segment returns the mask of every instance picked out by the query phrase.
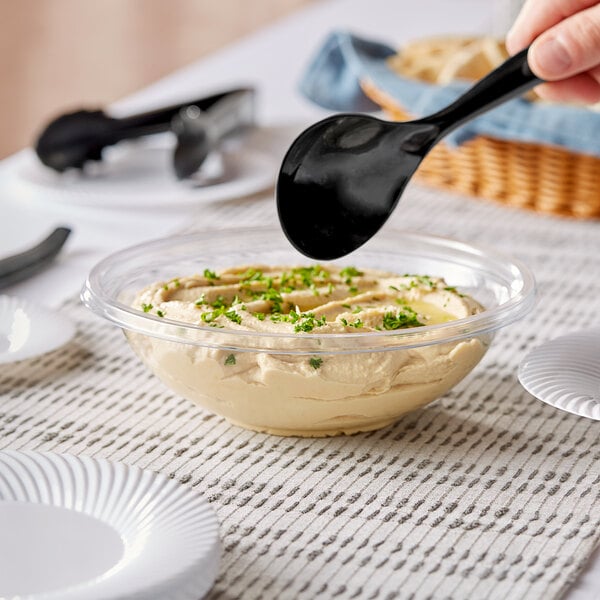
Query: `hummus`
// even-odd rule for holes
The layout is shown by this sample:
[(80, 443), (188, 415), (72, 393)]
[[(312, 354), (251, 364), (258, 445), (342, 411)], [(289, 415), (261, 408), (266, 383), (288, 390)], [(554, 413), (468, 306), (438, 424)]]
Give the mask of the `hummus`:
[(243, 427), (281, 435), (320, 436), (371, 430), (390, 424), (402, 414), (415, 409), (444, 394), (475, 366), (487, 349), (487, 339), (478, 338), (381, 351), (361, 351), (359, 343), (349, 343), (344, 352), (289, 353), (296, 336), (324, 336), (338, 334), (364, 334), (416, 328), (464, 318), (484, 310), (476, 301), (447, 285), (443, 279), (424, 275), (400, 275), (374, 270), (316, 265), (299, 267), (254, 265), (215, 271), (206, 268), (202, 274), (158, 282), (138, 292), (133, 307), (166, 320), (262, 335), (271, 341), (264, 351), (248, 351), (175, 342), (128, 331), (133, 348), (155, 373), (176, 392)]

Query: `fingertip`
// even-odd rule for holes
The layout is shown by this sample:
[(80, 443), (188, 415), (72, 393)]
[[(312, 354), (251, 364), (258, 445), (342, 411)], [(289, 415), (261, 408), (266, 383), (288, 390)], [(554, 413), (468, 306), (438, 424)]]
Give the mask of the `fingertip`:
[(505, 39), (505, 45), (507, 50), (510, 55), (514, 55), (526, 47), (527, 44), (523, 41), (522, 37), (519, 31), (515, 25), (507, 32)]
[(527, 12), (524, 8), (517, 16), (510, 28), (507, 32), (504, 41), (509, 54), (515, 54), (528, 46), (533, 40), (534, 36), (528, 25), (524, 15)]
[(593, 78), (587, 74), (581, 74), (565, 80), (540, 85), (535, 88), (536, 92), (542, 99), (555, 102), (583, 104), (593, 104), (600, 101), (600, 84)]
[(539, 78), (549, 81), (556, 81), (566, 79), (579, 74), (585, 73), (598, 66), (598, 62), (600, 55), (600, 29), (597, 25), (600, 21), (600, 2), (593, 7), (576, 13), (540, 34), (531, 44), (528, 56), (528, 62), (531, 69)]
[(505, 45), (507, 50), (510, 55), (514, 55), (519, 50), (516, 50), (516, 45), (514, 41), (513, 40), (514, 34), (511, 34), (512, 30), (510, 30), (506, 35), (505, 41)]
[(554, 35), (548, 34), (538, 37), (532, 44), (528, 56), (528, 61), (531, 68), (536, 75), (542, 79), (551, 81), (562, 79), (569, 75), (573, 65), (573, 60), (570, 52), (560, 35)]

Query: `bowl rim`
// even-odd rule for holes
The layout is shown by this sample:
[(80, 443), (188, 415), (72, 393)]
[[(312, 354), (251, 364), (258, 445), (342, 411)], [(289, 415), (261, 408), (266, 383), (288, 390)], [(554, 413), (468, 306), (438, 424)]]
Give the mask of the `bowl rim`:
[[(536, 283), (532, 272), (522, 261), (483, 245), (467, 243), (448, 237), (415, 231), (390, 228), (383, 229), (374, 237), (382, 241), (393, 237), (395, 241), (402, 238), (428, 244), (437, 249), (446, 248), (479, 260), (498, 261), (512, 274), (513, 281), (521, 285), (516, 289), (511, 289), (511, 297), (501, 304), (471, 316), (439, 324), (396, 330), (335, 333), (317, 333), (265, 332), (228, 328), (217, 329), (208, 325), (199, 325), (157, 316), (142, 311), (103, 294), (103, 280), (115, 264), (163, 248), (186, 243), (218, 234), (226, 236), (254, 235), (282, 233), (276, 226), (264, 227), (235, 227), (203, 230), (185, 234), (176, 234), (142, 242), (117, 251), (105, 257), (92, 268), (82, 288), (80, 297), (84, 305), (95, 313), (126, 330), (166, 340), (199, 346), (239, 351), (266, 352), (281, 354), (349, 354), (413, 348), (474, 337), (490, 333), (520, 319), (532, 309), (536, 300)], [(305, 258), (311, 263), (328, 265), (340, 261), (317, 261)], [(284, 343), (293, 339), (291, 347), (278, 348), (276, 343)], [(195, 334), (187, 338), (182, 336), (182, 331)], [(325, 341), (329, 343), (326, 348), (318, 348)], [(259, 341), (270, 340), (275, 346)], [(357, 342), (360, 347), (350, 347)]]

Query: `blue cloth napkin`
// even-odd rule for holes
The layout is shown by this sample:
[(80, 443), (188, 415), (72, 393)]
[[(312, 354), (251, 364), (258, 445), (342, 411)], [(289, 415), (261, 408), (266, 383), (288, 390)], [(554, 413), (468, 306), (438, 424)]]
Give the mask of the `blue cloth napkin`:
[[(300, 82), (300, 92), (309, 99), (328, 110), (370, 112), (381, 109), (366, 96), (359, 85), (360, 81), (369, 80), (378, 88), (397, 100), (406, 110), (416, 117), (427, 116), (448, 105), (473, 84), (468, 82), (456, 82), (446, 87), (401, 77), (387, 66), (387, 58), (396, 53), (394, 49), (380, 42), (364, 39), (344, 31), (336, 31), (329, 35), (306, 70)], [(531, 102), (522, 97), (507, 102), (464, 125), (444, 138), (450, 146), (457, 146), (478, 135), (499, 139), (560, 146), (574, 152), (600, 156), (600, 114), (586, 108)]]

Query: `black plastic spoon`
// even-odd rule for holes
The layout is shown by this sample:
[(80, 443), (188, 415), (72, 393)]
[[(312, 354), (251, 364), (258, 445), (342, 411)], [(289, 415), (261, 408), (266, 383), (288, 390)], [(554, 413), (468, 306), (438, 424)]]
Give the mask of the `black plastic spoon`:
[(404, 188), (429, 150), (447, 134), (464, 123), (504, 102), (521, 94), (541, 82), (529, 69), (526, 49), (509, 59), (477, 83), (449, 106), (428, 117), (408, 122), (391, 122), (360, 114), (338, 114), (312, 125), (294, 141), (284, 158), (279, 174), (276, 191), (279, 218), (284, 232), (292, 244), (305, 255), (318, 260), (334, 259), (348, 254), (369, 240), (384, 224), (395, 208)]
[(69, 168), (82, 168), (87, 161), (94, 160), (98, 161), (102, 159), (102, 151), (105, 147), (113, 145), (120, 141), (170, 131), (173, 118), (177, 116), (183, 108), (193, 105), (201, 111), (205, 111), (227, 96), (241, 90), (235, 89), (179, 104), (123, 118), (111, 117), (101, 110), (80, 110), (62, 115), (50, 122), (39, 136), (35, 145), (35, 151), (43, 164), (57, 171), (62, 172)]

